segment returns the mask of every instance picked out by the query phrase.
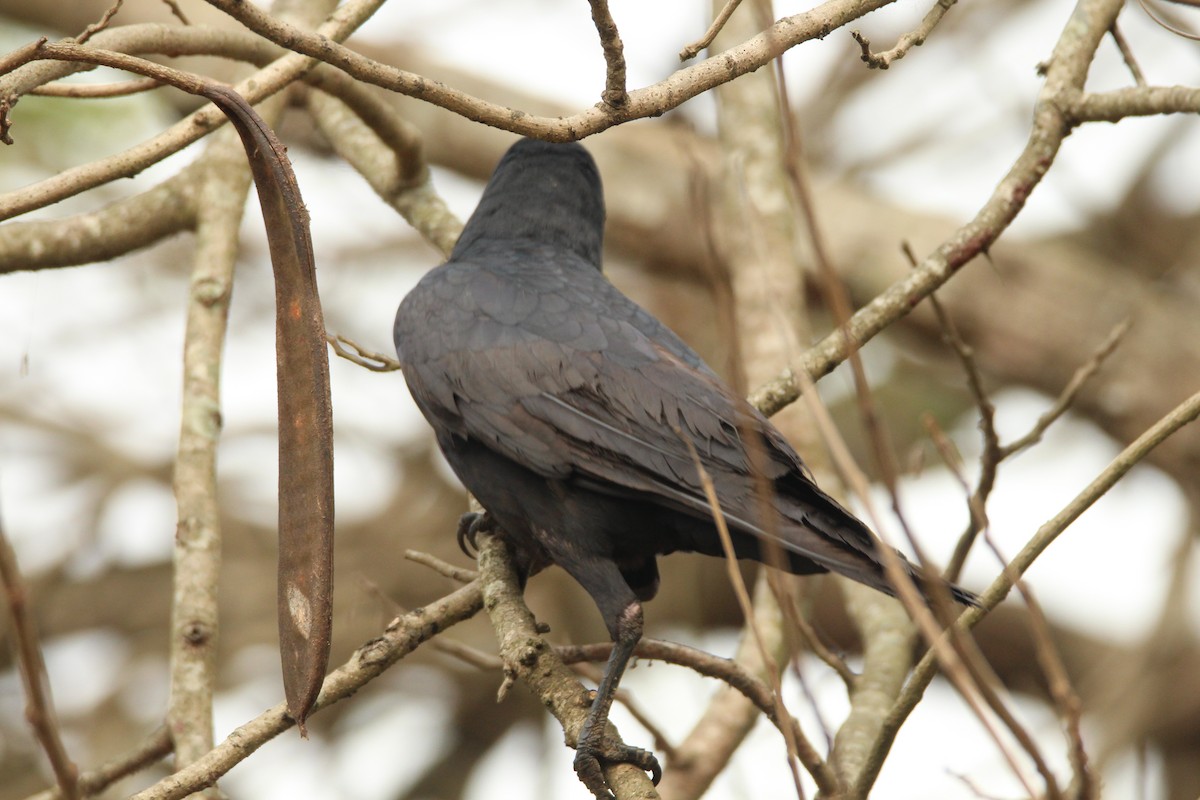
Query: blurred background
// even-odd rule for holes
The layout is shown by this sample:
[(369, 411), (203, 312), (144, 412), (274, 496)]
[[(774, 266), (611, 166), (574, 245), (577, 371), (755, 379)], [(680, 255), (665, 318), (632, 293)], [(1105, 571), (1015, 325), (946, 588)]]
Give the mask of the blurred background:
[[(124, 752), (163, 720), (175, 509), (170, 483), (178, 439), (184, 317), (194, 236), (184, 234), (100, 265), (0, 273), (0, 515), (28, 580), (69, 752), (85, 768)], [(941, 292), (984, 374), (1003, 440), (1023, 435), (1120, 319), (1133, 327), (1069, 414), (1036, 447), (1003, 465), (989, 508), (993, 538), (1010, 557), (1127, 443), (1200, 385), (1200, 119), (1173, 115), (1086, 126), (1073, 133), (1017, 221), (986, 259), (975, 260)], [(1063, 0), (956, 5), (926, 44), (886, 71), (868, 71), (846, 30), (787, 52), (783, 71), (816, 189), (817, 213), (855, 305), (861, 305), (908, 270), (900, 242), (923, 254), (976, 213), (1023, 147), (1046, 60), (1073, 7)], [(1085, 706), (1085, 736), (1109, 797), (1192, 800), (1200, 793), (1200, 598), (1195, 586), (1200, 431), (1186, 428), (1073, 525), (1028, 573)], [(426, 645), (352, 699), (312, 718), (309, 742), (288, 731), (221, 782), (231, 797), (446, 798), (583, 797), (558, 727), (520, 686), (496, 705), (499, 678)], [(402, 557), (408, 547), (466, 565), (452, 534), (466, 497), (438, 455), (398, 373), (375, 373), (333, 358), (337, 524), (334, 665), (398, 614), (448, 593), (452, 582)], [(217, 737), (282, 699), (275, 626), (276, 463), (273, 292), (261, 219), (253, 196), (245, 216), (223, 372), (219, 478), (223, 548)], [(609, 206), (608, 273), (729, 375), (738, 361), (695, 207), (719, 151), (714, 100), (703, 94), (660, 119), (622, 126), (585, 141), (599, 161)], [(534, 113), (572, 113), (598, 101), (605, 66), (584, 4), (534, 0), (387, 3), (351, 42), (369, 56)], [(280, 127), (310, 211), (327, 329), (385, 353), (398, 300), (440, 257), (331, 150), (303, 113), (286, 112)], [(903, 508), (926, 553), (944, 564), (968, 519), (964, 492), (928, 440), (921, 415), (932, 414), (963, 454), (972, 481), (980, 449), (977, 409), (931, 315), (920, 309), (863, 350), (867, 372), (902, 466)], [(146, 139), (196, 105), (190, 96), (167, 90), (114, 100), (21, 99), (13, 147), (0, 149), (0, 192), (14, 189)], [(876, 788), (878, 798), (1011, 797), (1022, 793), (988, 735), (951, 689), (937, 682), (901, 734)], [(730, 655), (741, 618), (720, 562), (676, 555), (663, 561), (663, 592), (647, 609), (647, 634)], [(439, 194), (465, 220), (510, 136), (407, 99), (395, 104), (421, 130)], [(704, 33), (712, 9), (694, 0), (612, 1), (634, 88), (659, 81), (678, 68), (678, 50)], [(1055, 768), (1066, 768), (1065, 747), (1016, 602), (980, 626), (979, 641)], [(7, 646), (0, 653), (0, 799), (25, 797), (54, 783), (24, 720), (20, 684)], [(676, 667), (640, 663), (622, 683), (670, 740), (686, 733), (717, 685)], [(1198, 84), (1200, 51), (1129, 6), (1120, 27), (1150, 84)], [(793, 790), (781, 740), (764, 721), (708, 797), (780, 796)], [(7, 52), (40, 35), (70, 36), (101, 16), (108, 2), (39, 3), (0, 0), (0, 50)], [(607, 638), (589, 599), (554, 570), (531, 581), (526, 600), (559, 643)], [(787, 686), (790, 705), (816, 742), (847, 713), (840, 680), (813, 658)], [(148, 189), (198, 156), (196, 145), (143, 173), (22, 218), (63, 218)], [(841, 368), (819, 386), (860, 465), (874, 464), (848, 376)], [(816, 629), (854, 662), (857, 644), (833, 589), (818, 578), (811, 587)], [(905, 1), (864, 18), (857, 26), (880, 50), (917, 24), (927, 7)], [(1091, 91), (1131, 85), (1128, 69), (1109, 39), (1088, 76)], [(171, 21), (169, 9), (155, 0), (129, 0), (114, 22)], [(977, 547), (962, 582), (979, 591), (1001, 570), (994, 557)], [(475, 618), (448, 635), (489, 653), (496, 649), (488, 621)], [(181, 59), (182, 67), (231, 80), (238, 68), (214, 59)], [(814, 339), (832, 325), (818, 290), (807, 287)], [(620, 708), (613, 715), (627, 742), (650, 744), (651, 736)], [(194, 22), (224, 19), (199, 1), (179, 3)], [(144, 774), (109, 792), (116, 797), (148, 783)], [(94, 71), (80, 80), (113, 81), (116, 74)], [(899, 527), (884, 520), (884, 534), (900, 543)], [(776, 17), (804, 7), (775, 3)]]

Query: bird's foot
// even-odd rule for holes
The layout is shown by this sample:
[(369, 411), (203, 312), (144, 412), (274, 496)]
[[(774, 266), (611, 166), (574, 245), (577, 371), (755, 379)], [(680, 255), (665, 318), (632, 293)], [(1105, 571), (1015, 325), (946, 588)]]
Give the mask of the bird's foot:
[(495, 520), (489, 513), (485, 512), (468, 512), (462, 515), (459, 520), (456, 533), (456, 540), (461, 551), (470, 558), (474, 559), (478, 549), (476, 538), (480, 532), (492, 532), (495, 528)]
[(579, 778), (596, 797), (608, 800), (613, 797), (603, 776), (602, 766), (607, 764), (626, 763), (650, 773), (652, 783), (657, 785), (662, 778), (662, 769), (655, 755), (649, 751), (605, 738), (601, 738), (596, 742), (579, 742), (574, 760), (574, 768)]

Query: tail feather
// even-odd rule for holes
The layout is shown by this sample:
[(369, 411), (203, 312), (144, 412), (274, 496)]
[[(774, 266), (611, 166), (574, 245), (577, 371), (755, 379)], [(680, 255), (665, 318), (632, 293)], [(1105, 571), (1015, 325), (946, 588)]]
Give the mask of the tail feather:
[[(781, 512), (793, 525), (782, 532), (783, 546), (800, 557), (808, 556), (812, 549), (792, 546), (804, 542), (811, 542), (814, 536), (831, 546), (823, 548), (827, 557), (816, 559), (819, 566), (896, 597), (896, 589), (886, 575), (879, 548), (887, 546), (881, 543), (872, 531), (854, 515), (811, 483), (806, 482), (807, 496), (801, 500), (792, 499)], [(957, 603), (980, 608), (981, 602), (977, 595), (939, 577), (932, 577), (911, 562), (900, 551), (895, 551), (905, 569), (928, 603), (937, 591), (946, 589)]]

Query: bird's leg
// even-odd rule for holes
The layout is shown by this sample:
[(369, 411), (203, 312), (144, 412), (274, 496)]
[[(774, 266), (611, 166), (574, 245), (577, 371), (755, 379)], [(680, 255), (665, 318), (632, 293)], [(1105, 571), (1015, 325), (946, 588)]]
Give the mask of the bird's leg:
[(480, 532), (493, 532), (495, 527), (495, 519), (486, 511), (481, 512), (466, 512), (460, 518), (457, 526), (456, 539), (461, 551), (470, 558), (474, 559), (478, 549), (476, 538)]
[(606, 734), (608, 716), (619, 681), (642, 634), (643, 618), (641, 604), (635, 601), (622, 609), (616, 620), (613, 649), (607, 662), (591, 708), (579, 734), (573, 767), (581, 781), (599, 798), (611, 798), (601, 771), (602, 764), (615, 763), (629, 763), (651, 773), (653, 783), (658, 784), (663, 772), (652, 752), (610, 740)]

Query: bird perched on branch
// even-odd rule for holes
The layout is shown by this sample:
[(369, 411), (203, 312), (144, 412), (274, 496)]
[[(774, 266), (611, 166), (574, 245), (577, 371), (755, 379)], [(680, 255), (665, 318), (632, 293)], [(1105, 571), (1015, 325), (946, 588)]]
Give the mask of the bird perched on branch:
[[(601, 273), (604, 206), (600, 179), (591, 155), (579, 144), (550, 144), (524, 138), (505, 153), (447, 262), (428, 273), (402, 301), (395, 320), (394, 339), (406, 381), (452, 469), (486, 509), (486, 516), (465, 516), (459, 539), (492, 524), (512, 543), (526, 569), (557, 563), (582, 585), (597, 605), (615, 645), (578, 741), (574, 769), (594, 795), (609, 796), (600, 766), (617, 762), (632, 763), (660, 777), (661, 770), (652, 753), (608, 740), (604, 732), (613, 693), (643, 631), (642, 602), (654, 597), (659, 584), (656, 556), (682, 551), (724, 555), (701, 474), (710, 478), (737, 557), (779, 564), (796, 575), (831, 571), (889, 594), (896, 592), (884, 574), (880, 546), (868, 527), (817, 487), (799, 456), (770, 421), (737, 395), (674, 333), (615, 288)], [(900, 562), (920, 587), (930, 585), (901, 555)], [(948, 589), (959, 602), (975, 603), (974, 595), (951, 585)]]

